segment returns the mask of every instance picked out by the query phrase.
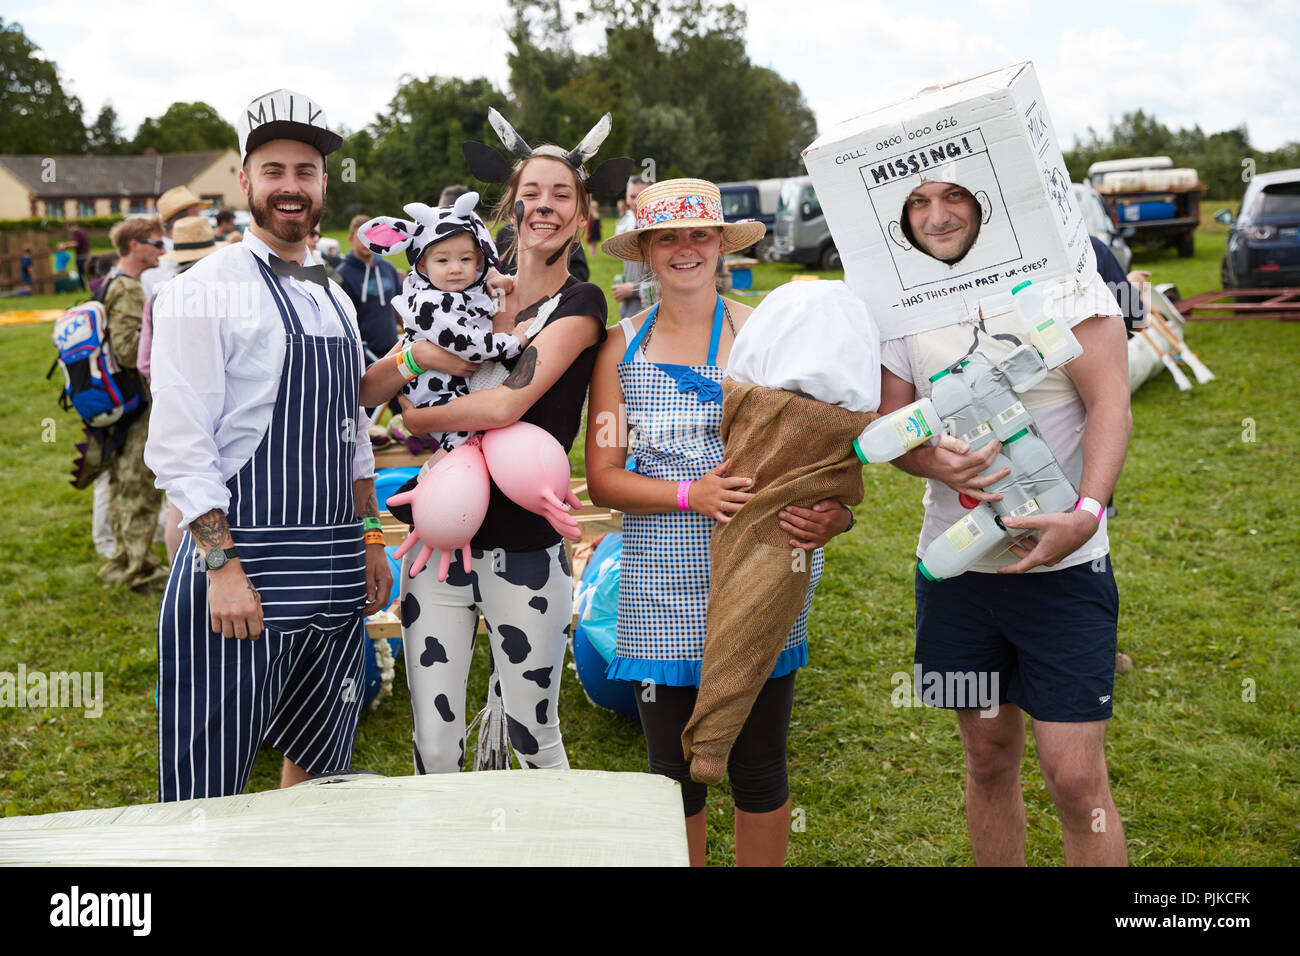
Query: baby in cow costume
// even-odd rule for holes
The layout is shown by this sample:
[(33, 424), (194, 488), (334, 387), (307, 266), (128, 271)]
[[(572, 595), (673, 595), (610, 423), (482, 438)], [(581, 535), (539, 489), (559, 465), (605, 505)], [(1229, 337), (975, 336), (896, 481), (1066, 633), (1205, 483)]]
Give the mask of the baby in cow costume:
[[(361, 226), (357, 234), (371, 251), (382, 255), (405, 251), (411, 267), (399, 297), (393, 302), (403, 321), (403, 347), (419, 339), (431, 342), (472, 363), (511, 358), (520, 353), (523, 343), (517, 336), (492, 331), (495, 304), (485, 285), (489, 269), (499, 264), (497, 250), (483, 221), (474, 211), (479, 195), (468, 191), (449, 207), (430, 207), (419, 202), (403, 206), (410, 220), (378, 216)], [(416, 407), (438, 406), (469, 393), (468, 378), (426, 370), (403, 386), (402, 393)], [(472, 432), (460, 431), (433, 435), (443, 449), (450, 451), (468, 439)]]

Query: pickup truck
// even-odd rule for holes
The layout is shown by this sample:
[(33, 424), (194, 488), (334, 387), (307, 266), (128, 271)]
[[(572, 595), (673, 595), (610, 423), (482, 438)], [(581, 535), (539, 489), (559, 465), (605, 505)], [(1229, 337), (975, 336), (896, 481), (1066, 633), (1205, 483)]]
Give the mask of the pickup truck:
[(1194, 256), (1194, 234), (1200, 223), (1200, 201), (1207, 189), (1194, 169), (1174, 168), (1171, 158), (1161, 156), (1095, 162), (1089, 167), (1087, 179), (1102, 199), (1113, 222), (1130, 244), (1140, 244), (1150, 250), (1173, 245), (1181, 258)]

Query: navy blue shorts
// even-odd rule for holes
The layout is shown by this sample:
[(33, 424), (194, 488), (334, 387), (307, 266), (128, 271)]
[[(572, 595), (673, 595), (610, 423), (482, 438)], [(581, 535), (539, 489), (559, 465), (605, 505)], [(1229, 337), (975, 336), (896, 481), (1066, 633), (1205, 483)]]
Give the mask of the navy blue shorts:
[(1086, 722), (1111, 718), (1117, 638), (1118, 594), (1108, 555), (1099, 571), (1092, 561), (1057, 571), (1018, 575), (972, 572), (934, 583), (916, 572), (916, 638), (914, 691), (927, 704), (949, 708), (989, 707), (994, 696), (999, 704), (1011, 702), (1039, 721)]

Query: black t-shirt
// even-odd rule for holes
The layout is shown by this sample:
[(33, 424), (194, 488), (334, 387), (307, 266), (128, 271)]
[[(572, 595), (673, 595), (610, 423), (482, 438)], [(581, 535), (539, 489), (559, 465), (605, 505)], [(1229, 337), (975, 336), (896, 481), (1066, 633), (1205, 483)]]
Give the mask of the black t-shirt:
[[(549, 431), (568, 453), (581, 426), (582, 411), (597, 352), (606, 335), (607, 306), (603, 292), (596, 286), (570, 276), (558, 294), (560, 301), (546, 321), (546, 328), (562, 317), (573, 315), (593, 315), (600, 325), (598, 342), (582, 351), (554, 384), (519, 419)], [(560, 541), (561, 537), (545, 518), (516, 505), (492, 482), (487, 516), (471, 544), (475, 549), (502, 549), (508, 551), (531, 551), (549, 547)], [(502, 361), (512, 371), (517, 358)]]

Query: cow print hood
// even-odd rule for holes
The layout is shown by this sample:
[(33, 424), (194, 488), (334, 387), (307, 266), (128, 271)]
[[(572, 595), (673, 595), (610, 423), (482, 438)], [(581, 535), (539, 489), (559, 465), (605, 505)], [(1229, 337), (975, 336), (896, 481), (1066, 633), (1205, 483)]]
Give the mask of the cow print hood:
[(411, 269), (407, 279), (417, 275), (424, 287), (434, 288), (416, 266), (428, 247), (461, 233), (469, 233), (484, 257), (480, 273), (471, 289), (483, 283), (489, 269), (500, 265), (496, 247), (485, 224), (475, 211), (480, 194), (470, 191), (461, 196), (450, 207), (431, 207), (421, 203), (411, 203), (403, 206), (410, 220), (391, 217), (376, 217), (363, 224), (358, 231), (358, 237), (372, 252), (382, 255), (405, 251)]

